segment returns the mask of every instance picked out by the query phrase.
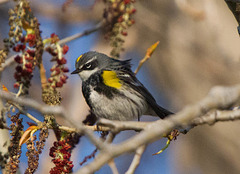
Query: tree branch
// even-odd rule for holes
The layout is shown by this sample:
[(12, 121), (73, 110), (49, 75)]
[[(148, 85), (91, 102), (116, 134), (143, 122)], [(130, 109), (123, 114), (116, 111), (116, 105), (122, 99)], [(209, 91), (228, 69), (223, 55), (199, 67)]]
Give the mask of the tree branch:
[(78, 33), (73, 35), (60, 40), (58, 43), (61, 45), (62, 44), (64, 44), (71, 41), (81, 37), (86, 36), (93, 33), (94, 32), (95, 32), (104, 26), (104, 22), (102, 21), (100, 22), (94, 27), (90, 29), (83, 31), (85, 32)]
[(212, 125), (216, 123), (216, 122), (223, 121), (231, 121), (240, 120), (240, 111), (239, 109), (237, 110), (227, 110), (221, 111), (217, 110), (209, 113), (204, 116), (194, 119), (191, 125), (194, 126), (202, 125), (205, 124)]
[[(185, 107), (182, 111), (163, 120), (159, 120), (154, 122), (135, 122), (131, 121), (127, 122), (117, 121), (113, 121), (102, 119), (100, 121), (100, 125), (104, 129), (108, 126), (112, 133), (124, 130), (137, 130), (141, 132), (133, 137), (119, 144), (115, 145), (110, 144), (99, 139), (94, 136), (92, 131), (88, 129), (90, 128), (93, 130), (97, 128), (96, 126), (88, 127), (81, 124), (71, 123), (77, 128), (76, 131), (86, 135), (100, 151), (94, 161), (80, 169), (78, 173), (93, 173), (98, 170), (104, 165), (116, 157), (125, 153), (134, 151), (141, 146), (146, 145), (161, 138), (172, 130), (178, 128), (185, 128), (191, 126), (193, 127), (198, 125), (207, 124), (212, 124), (218, 121), (227, 121), (240, 119), (240, 110), (226, 111), (215, 111), (207, 115), (205, 114), (214, 109), (227, 109), (231, 106), (239, 101), (240, 97), (240, 84), (232, 87), (214, 87), (205, 98), (196, 104)], [(17, 98), (9, 92), (0, 91), (0, 97), (9, 101), (33, 108), (44, 114), (49, 114), (60, 115), (66, 119), (71, 118), (61, 106), (49, 106), (39, 103), (34, 100), (20, 97)]]
[(13, 95), (11, 93), (0, 90), (0, 98), (2, 98), (8, 101), (14, 102), (24, 106), (27, 106), (37, 110), (38, 111), (45, 115), (46, 114), (51, 114), (60, 116), (64, 118), (74, 126), (80, 134), (85, 134), (94, 145), (99, 149), (104, 149), (105, 147), (104, 143), (92, 133), (94, 132), (90, 130), (85, 128), (85, 126), (81, 123), (77, 123), (73, 122), (68, 118), (73, 118), (67, 113), (66, 113), (65, 109), (59, 106), (49, 106), (45, 104), (39, 103), (37, 101), (27, 98), (19, 97), (17, 98)]
[(119, 174), (118, 170), (114, 161), (115, 160), (110, 160), (108, 163), (108, 164), (111, 169), (113, 174)]
[(100, 152), (93, 162), (87, 165), (80, 169), (77, 173), (93, 173), (101, 168), (105, 164), (112, 159), (125, 153), (135, 151), (139, 146), (146, 145), (152, 142), (157, 140), (175, 128), (184, 128), (191, 124), (193, 119), (206, 114), (209, 111), (213, 109), (218, 109), (229, 108), (233, 104), (237, 102), (240, 98), (240, 84), (229, 88), (223, 87), (214, 87), (206, 97), (196, 104), (187, 106), (183, 110), (176, 114), (169, 117), (164, 120), (159, 120), (152, 123), (147, 126), (145, 130), (142, 131), (138, 134), (130, 139), (127, 140), (122, 143), (115, 145), (108, 145), (107, 150), (100, 150)]
[(6, 68), (14, 63), (14, 59), (16, 55), (14, 55), (5, 60), (4, 64), (3, 62), (0, 68), (0, 72), (1, 72)]
[(22, 107), (17, 104), (16, 104), (13, 102), (9, 102), (9, 103), (17, 108), (18, 108), (18, 109), (21, 113), (25, 115), (32, 120), (38, 124), (42, 122), (41, 121), (37, 119), (33, 116), (25, 111)]
[(140, 163), (143, 152), (144, 153), (146, 146), (147, 145), (143, 145), (139, 147), (138, 147), (136, 151), (135, 155), (131, 164), (128, 170), (125, 174), (134, 174), (134, 173), (136, 169)]

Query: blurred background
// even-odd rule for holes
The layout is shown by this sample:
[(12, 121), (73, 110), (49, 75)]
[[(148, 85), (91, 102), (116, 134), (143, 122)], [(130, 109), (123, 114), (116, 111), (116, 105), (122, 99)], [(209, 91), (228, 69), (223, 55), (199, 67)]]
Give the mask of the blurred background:
[[(125, 50), (121, 55), (122, 59), (132, 59), (133, 71), (137, 66), (139, 61), (143, 58), (148, 47), (159, 40), (160, 44), (149, 61), (145, 63), (137, 75), (141, 82), (149, 89), (160, 105), (174, 112), (178, 112), (185, 106), (196, 102), (204, 97), (214, 85), (233, 85), (239, 83), (240, 38), (237, 32), (237, 23), (234, 17), (223, 0), (177, 0), (173, 1), (155, 0), (136, 0), (135, 6), (137, 11), (134, 17), (136, 22), (129, 30), (124, 44)], [(227, 173), (240, 174), (240, 141), (237, 136), (240, 130), (239, 121), (234, 122), (218, 123), (212, 126), (205, 125), (193, 129), (185, 135), (180, 135), (176, 141), (172, 142), (169, 148), (160, 155), (151, 156), (165, 145), (166, 139), (160, 140), (148, 146), (144, 154), (140, 165), (136, 171), (137, 174), (143, 174), (147, 173), (156, 174), (160, 173), (167, 174), (210, 174), (214, 173), (223, 174)], [(61, 11), (64, 0), (31, 0), (31, 6), (35, 15), (39, 20), (43, 38), (49, 37), (51, 33), (56, 33), (61, 39), (93, 27), (101, 20), (104, 6), (99, 0), (79, 1), (75, 0), (68, 6), (65, 12)], [(80, 123), (88, 113), (88, 108), (81, 93), (81, 81), (77, 75), (69, 75), (69, 82), (60, 90), (63, 98), (62, 105), (74, 116), (73, 120)], [(75, 59), (81, 54), (90, 50), (95, 50), (109, 55), (111, 48), (108, 42), (104, 39), (102, 30), (88, 36), (72, 41), (67, 44), (70, 48), (67, 57), (69, 70), (73, 72)], [(79, 163), (95, 149), (86, 138), (81, 138), (79, 143), (73, 152), (74, 172), (81, 167)], [(8, 9), (13, 7), (13, 2), (0, 3), (0, 41), (8, 36)], [(35, 173), (47, 173), (52, 166), (51, 159), (48, 155), (49, 149), (55, 139), (54, 135), (51, 131), (44, 151), (40, 158), (39, 170)], [(14, 81), (13, 74), (15, 66), (14, 65), (2, 72), (2, 82), (9, 90), (14, 91), (13, 87)], [(115, 160), (119, 173), (124, 173), (128, 168), (134, 154), (122, 155)], [(40, 79), (35, 74), (30, 91), (30, 96), (41, 101), (41, 92)], [(113, 143), (118, 143), (137, 133), (130, 131), (125, 131), (118, 135)], [(26, 151), (26, 146), (23, 145), (20, 167), (23, 174), (27, 166)], [(47, 70), (51, 69), (50, 56), (46, 54), (43, 58)], [(109, 166), (105, 166), (96, 174), (111, 173)], [(157, 118), (144, 116), (141, 121), (151, 121)], [(34, 110), (30, 113), (43, 120)], [(59, 118), (58, 123), (65, 125), (64, 121)], [(24, 117), (24, 122), (31, 121)], [(0, 42), (0, 49), (4, 44)]]

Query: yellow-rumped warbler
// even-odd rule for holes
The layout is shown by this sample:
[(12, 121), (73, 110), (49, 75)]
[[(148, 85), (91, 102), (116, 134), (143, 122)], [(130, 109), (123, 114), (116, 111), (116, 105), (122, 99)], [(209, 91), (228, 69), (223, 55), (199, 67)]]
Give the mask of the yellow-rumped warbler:
[(158, 115), (161, 119), (172, 113), (158, 105), (153, 97), (149, 92), (136, 77), (131, 69), (130, 60), (121, 61), (116, 59), (111, 58), (104, 54), (96, 52), (90, 51), (78, 57), (75, 65), (76, 69), (70, 74), (79, 74), (82, 81), (82, 92), (88, 105), (93, 113), (99, 118), (104, 118), (112, 120), (132, 120), (138, 118), (142, 115), (151, 115), (155, 116)]

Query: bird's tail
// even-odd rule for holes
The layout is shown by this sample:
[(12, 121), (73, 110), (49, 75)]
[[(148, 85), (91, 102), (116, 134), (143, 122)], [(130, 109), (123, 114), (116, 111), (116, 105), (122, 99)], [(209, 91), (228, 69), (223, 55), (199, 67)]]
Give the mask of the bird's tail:
[(160, 106), (156, 103), (153, 107), (152, 105), (151, 108), (153, 112), (150, 112), (150, 116), (151, 115), (159, 116), (162, 120), (163, 119), (169, 115), (175, 114), (173, 113), (170, 111), (169, 111), (166, 109)]

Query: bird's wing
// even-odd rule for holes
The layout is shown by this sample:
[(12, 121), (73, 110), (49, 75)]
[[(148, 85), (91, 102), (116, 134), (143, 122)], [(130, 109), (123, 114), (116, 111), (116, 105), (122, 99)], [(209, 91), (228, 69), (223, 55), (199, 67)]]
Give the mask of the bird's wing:
[(121, 72), (123, 73), (118, 73), (118, 78), (130, 87), (142, 95), (145, 99), (149, 105), (159, 117), (163, 119), (164, 118), (168, 115), (173, 114), (173, 113), (163, 108), (156, 103), (156, 101), (149, 91), (145, 88), (141, 82), (136, 78), (134, 73), (132, 72)]

